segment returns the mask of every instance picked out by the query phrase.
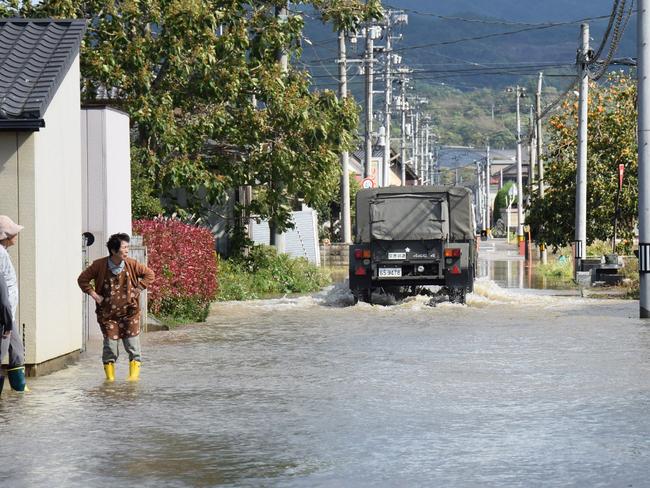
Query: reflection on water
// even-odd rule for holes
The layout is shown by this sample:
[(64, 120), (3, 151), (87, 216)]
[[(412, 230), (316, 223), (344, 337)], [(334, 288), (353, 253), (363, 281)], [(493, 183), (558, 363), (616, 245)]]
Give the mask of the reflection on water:
[[(532, 262), (520, 259), (502, 260), (479, 259), (477, 265), (477, 278), (488, 278), (504, 288), (533, 289), (543, 289), (566, 290), (576, 289), (575, 285), (560, 278), (549, 277), (537, 271), (540, 262), (536, 261)], [(334, 283), (343, 283), (348, 277), (349, 271), (347, 267), (329, 267), (328, 270)]]
[(637, 318), (638, 303), (618, 300), (603, 301), (545, 295), (533, 290), (515, 292), (481, 277), (466, 306), (446, 303), (432, 309), (423, 296), (392, 306), (350, 305), (351, 298), (344, 284), (312, 296), (215, 305), (208, 323), (144, 335), (142, 381), (126, 383), (127, 363), (119, 359), (115, 384), (104, 384), (98, 343), (74, 367), (31, 381), (32, 392), (24, 396), (5, 392), (0, 400), (0, 472), (1, 486), (112, 488), (118, 486), (168, 487), (261, 486), (306, 487), (442, 486), (446, 487), (613, 486), (646, 486), (650, 468), (650, 415), (650, 328)]
[(560, 278), (555, 278), (549, 277), (537, 271), (539, 264), (537, 261), (515, 260), (493, 260), (479, 259), (478, 264), (477, 273), (478, 277), (485, 277), (491, 279), (500, 286), (505, 288), (552, 289), (563, 290), (576, 289), (575, 285)]

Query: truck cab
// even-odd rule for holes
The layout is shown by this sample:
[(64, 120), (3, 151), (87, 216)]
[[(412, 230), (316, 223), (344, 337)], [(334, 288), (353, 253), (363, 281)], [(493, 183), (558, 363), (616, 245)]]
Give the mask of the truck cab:
[(426, 186), (405, 187), (389, 187), (359, 191), (356, 200), (356, 223), (354, 244), (350, 247), (349, 270), (349, 286), (356, 299), (372, 303), (373, 294), (380, 293), (392, 294), (398, 298), (427, 292), (427, 286), (439, 285), (452, 302), (464, 303), (467, 292), (473, 291), (477, 254), (471, 191), (464, 187)]

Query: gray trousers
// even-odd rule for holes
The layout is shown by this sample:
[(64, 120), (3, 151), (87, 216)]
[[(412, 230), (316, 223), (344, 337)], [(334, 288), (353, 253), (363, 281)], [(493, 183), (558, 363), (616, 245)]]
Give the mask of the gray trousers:
[(9, 340), (2, 339), (0, 335), (0, 361), (4, 359), (7, 355), (9, 356), (8, 365), (9, 369), (21, 366), (24, 364), (24, 346), (22, 340), (22, 335), (16, 326), (12, 331)]
[[(118, 359), (119, 353), (118, 347), (120, 339), (116, 339), (104, 338), (103, 343), (103, 349), (102, 360), (104, 364), (114, 362)], [(129, 355), (129, 361), (137, 361), (141, 362), (141, 352), (140, 339), (139, 335), (134, 337), (126, 337), (122, 339), (122, 342), (125, 350)]]

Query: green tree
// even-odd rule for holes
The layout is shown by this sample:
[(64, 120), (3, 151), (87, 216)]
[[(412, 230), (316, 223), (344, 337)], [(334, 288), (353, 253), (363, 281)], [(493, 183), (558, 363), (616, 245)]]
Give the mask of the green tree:
[[(613, 233), (613, 222), (618, 181), (618, 164), (625, 164), (625, 178), (620, 202), (619, 237), (631, 239), (636, 220), (638, 195), (637, 182), (637, 141), (636, 81), (630, 76), (622, 73), (613, 74), (603, 85), (592, 84), (590, 88), (589, 111), (587, 213), (587, 237), (589, 244), (597, 239), (605, 240), (610, 239)], [(546, 164), (545, 177), (546, 189), (545, 198), (541, 199), (536, 195), (532, 196), (530, 210), (527, 219), (537, 240), (556, 247), (567, 245), (574, 240), (577, 142), (577, 102), (565, 102), (560, 113), (550, 118), (549, 144), (545, 157)]]
[[(85, 102), (107, 102), (129, 113), (132, 127), (132, 164), (136, 181), (134, 200), (135, 213), (141, 217), (159, 210), (152, 201), (160, 199), (168, 212), (201, 214), (206, 207), (223, 199), (228, 189), (246, 185), (254, 186), (254, 199), (250, 210), (283, 231), (290, 225), (291, 202), (298, 196), (313, 205), (328, 199), (329, 182), (339, 179), (338, 153), (353, 146), (358, 121), (357, 106), (353, 100), (338, 101), (333, 91), (312, 91), (309, 74), (292, 67), (285, 74), (277, 61), (279, 52), (286, 52), (293, 59), (299, 57), (303, 18), (298, 14), (282, 20), (275, 15), (276, 9), (286, 4), (286, 0), (121, 0), (43, 0), (39, 2), (5, 2), (0, 13), (9, 16), (72, 18), (84, 18), (89, 20), (81, 51), (82, 97)], [(351, 29), (370, 16), (378, 16), (381, 11), (378, 0), (364, 4), (357, 0), (307, 0), (293, 3), (311, 4), (334, 29)], [(282, 192), (275, 188), (282, 181)]]

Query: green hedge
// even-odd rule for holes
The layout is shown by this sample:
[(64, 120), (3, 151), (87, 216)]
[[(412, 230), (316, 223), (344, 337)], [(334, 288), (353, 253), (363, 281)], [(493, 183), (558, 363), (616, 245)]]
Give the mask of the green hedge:
[(277, 254), (275, 248), (261, 245), (252, 247), (248, 256), (226, 260), (220, 260), (219, 265), (219, 278), (220, 288), (217, 300), (223, 301), (234, 300), (247, 300), (291, 293), (306, 293), (316, 291), (332, 282), (328, 272), (310, 263), (305, 258), (293, 258), (286, 254)]

